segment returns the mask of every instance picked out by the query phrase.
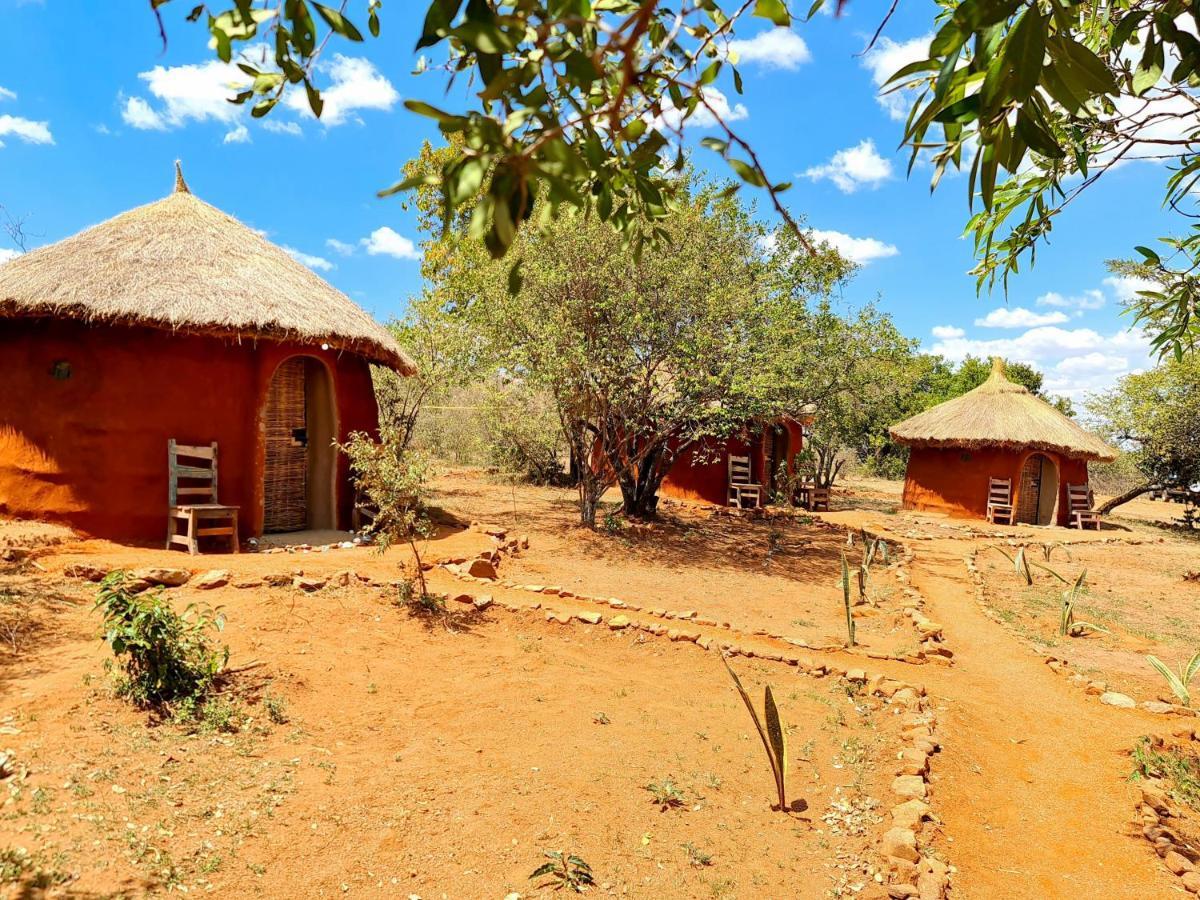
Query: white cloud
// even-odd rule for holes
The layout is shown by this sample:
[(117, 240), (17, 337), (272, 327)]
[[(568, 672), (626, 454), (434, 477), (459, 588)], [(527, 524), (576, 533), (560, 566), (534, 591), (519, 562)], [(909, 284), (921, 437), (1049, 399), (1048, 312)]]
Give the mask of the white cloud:
[(854, 146), (837, 151), (826, 165), (807, 168), (803, 175), (813, 180), (830, 179), (843, 193), (853, 193), (861, 187), (877, 188), (892, 175), (892, 163), (878, 153), (872, 140), (867, 139)]
[(17, 94), (13, 91), (0, 86), (0, 101), (7, 100), (17, 100)]
[(963, 336), (939, 336), (929, 349), (956, 362), (969, 355), (985, 358), (998, 355), (1035, 366), (1045, 374), (1044, 387), (1048, 392), (1079, 400), (1087, 393), (1107, 389), (1118, 377), (1151, 366), (1149, 338), (1139, 329), (1128, 328), (1107, 334), (1088, 328), (1065, 329), (1055, 326), (1040, 326), (1011, 337), (991, 339), (974, 339)]
[(827, 243), (848, 259), (856, 263), (866, 265), (876, 259), (891, 257), (899, 254), (898, 248), (873, 238), (857, 238), (838, 231), (813, 229), (808, 235), (813, 241)]
[(302, 129), (298, 123), (291, 121), (286, 121), (268, 117), (261, 121), (261, 127), (265, 130), (270, 132), (294, 136), (298, 136), (302, 135)]
[(800, 36), (786, 26), (761, 32), (748, 40), (733, 40), (729, 42), (729, 49), (737, 54), (740, 62), (757, 63), (769, 68), (795, 70), (812, 58), (808, 46)]
[(931, 332), (934, 337), (939, 339), (946, 340), (955, 339), (965, 337), (965, 331), (961, 328), (954, 326), (941, 325), (932, 327)]
[(325, 241), (326, 246), (333, 250), (340, 255), (345, 256), (349, 256), (353, 254), (355, 250), (355, 246), (351, 244), (344, 242), (334, 238), (330, 238)]
[[(897, 42), (885, 36), (880, 38), (873, 49), (863, 59), (863, 64), (871, 73), (872, 79), (877, 87), (882, 87), (892, 75), (908, 64), (929, 57), (928, 49), (934, 34), (928, 33), (904, 42)], [(905, 90), (885, 94), (877, 94), (877, 101), (887, 112), (892, 119), (902, 121), (906, 118), (912, 99)]]
[(130, 97), (126, 102), (121, 112), (122, 119), (129, 125), (140, 130), (166, 130), (167, 126), (165, 122), (142, 97)]
[(324, 271), (330, 271), (336, 267), (331, 261), (321, 257), (305, 253), (287, 245), (280, 245), (282, 250), (297, 261), (312, 269)]
[(1048, 292), (1035, 300), (1036, 305), (1077, 311), (1094, 310), (1102, 308), (1106, 303), (1106, 298), (1101, 290), (1095, 289), (1084, 290), (1081, 295), (1068, 297), (1056, 292)]
[[(355, 112), (366, 109), (386, 111), (391, 109), (401, 97), (389, 80), (381, 74), (369, 60), (335, 54), (330, 62), (321, 66), (320, 72), (329, 76), (330, 84), (320, 89), (324, 105), (320, 121), (327, 126), (335, 126), (348, 121), (361, 122)], [(301, 115), (313, 117), (305, 91), (289, 91), (285, 96), (285, 105)]]
[[(36, 144), (55, 144), (47, 121), (35, 121), (9, 115), (0, 115), (0, 138), (9, 135), (15, 136), (25, 142)], [(0, 147), (5, 146), (0, 140)]]
[(399, 234), (389, 227), (384, 226), (372, 232), (369, 237), (361, 239), (360, 243), (369, 255), (385, 255), (400, 259), (420, 259), (420, 253), (411, 240)]
[(0, 266), (7, 262), (20, 256), (20, 252), (14, 249), (6, 248), (0, 248)]
[(1162, 288), (1160, 284), (1151, 280), (1130, 276), (1111, 276), (1104, 279), (1104, 283), (1112, 292), (1121, 303), (1128, 303), (1141, 299), (1138, 295), (1138, 291), (1158, 291)]
[(1060, 311), (1045, 313), (1038, 313), (1022, 307), (1009, 308), (1005, 306), (991, 310), (985, 317), (975, 319), (975, 326), (991, 328), (1027, 328), (1065, 323), (1069, 320), (1069, 316)]
[(226, 134), (223, 139), (223, 143), (229, 144), (232, 143), (246, 143), (250, 141), (250, 134), (248, 128), (243, 124), (239, 124)]
[(669, 98), (664, 102), (661, 114), (652, 120), (647, 113), (647, 120), (652, 127), (661, 130), (678, 130), (682, 121), (685, 127), (695, 127), (706, 128), (716, 126), (718, 117), (726, 123), (746, 119), (749, 115), (748, 109), (741, 103), (731, 105), (726, 95), (716, 88), (703, 87), (702, 96), (712, 109), (702, 105), (698, 106), (690, 117), (684, 123), (682, 112), (676, 109)]

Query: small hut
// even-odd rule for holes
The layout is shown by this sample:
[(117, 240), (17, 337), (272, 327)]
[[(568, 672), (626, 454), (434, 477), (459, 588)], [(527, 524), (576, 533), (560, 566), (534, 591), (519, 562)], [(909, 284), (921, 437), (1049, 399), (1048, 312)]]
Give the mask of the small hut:
[(805, 436), (804, 421), (797, 418), (785, 417), (769, 423), (748, 423), (739, 433), (724, 439), (705, 439), (682, 452), (662, 482), (661, 492), (664, 496), (723, 505), (727, 505), (729, 493), (729, 464), (731, 456), (750, 458), (751, 482), (764, 486), (764, 500), (771, 496), (771, 488), (777, 485), (790, 473), (795, 473), (795, 458), (802, 450)]
[(0, 266), (0, 490), (0, 514), (60, 521), (94, 536), (161, 541), (167, 529), (169, 439), (190, 445), (219, 444), (219, 502), (241, 507), (241, 537), (272, 531), (348, 527), (354, 502), (347, 461), (332, 445), (356, 431), (375, 432), (379, 422), (369, 366), (378, 364), (408, 375), (416, 371), (387, 331), (344, 295), (256, 232), (191, 194), (178, 167), (172, 194)]
[(1011, 479), (1014, 521), (1029, 524), (1068, 524), (1067, 486), (1088, 484), (1088, 461), (1112, 461), (1118, 452), (1024, 387), (1007, 380), (1002, 360), (995, 358), (990, 378), (972, 391), (931, 408), (890, 428), (893, 439), (911, 448), (903, 495), (905, 509), (940, 511), (956, 517), (985, 517), (991, 478)]

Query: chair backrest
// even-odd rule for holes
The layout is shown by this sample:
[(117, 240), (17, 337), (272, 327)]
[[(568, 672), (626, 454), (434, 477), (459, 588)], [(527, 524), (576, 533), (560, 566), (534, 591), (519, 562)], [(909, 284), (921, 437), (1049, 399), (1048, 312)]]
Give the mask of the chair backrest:
[(210, 445), (184, 445), (171, 438), (168, 442), (169, 481), (169, 505), (174, 506), (192, 503), (218, 503), (218, 446), (215, 441)]
[(988, 500), (989, 504), (997, 504), (1008, 505), (1011, 501), (1011, 479), (993, 478), (989, 479), (989, 487)]
[(1068, 511), (1072, 513), (1091, 509), (1090, 494), (1089, 484), (1067, 484), (1068, 507)]
[(751, 461), (749, 456), (736, 456), (731, 454), (729, 458), (729, 483), (732, 485), (741, 485), (752, 484), (752, 476)]

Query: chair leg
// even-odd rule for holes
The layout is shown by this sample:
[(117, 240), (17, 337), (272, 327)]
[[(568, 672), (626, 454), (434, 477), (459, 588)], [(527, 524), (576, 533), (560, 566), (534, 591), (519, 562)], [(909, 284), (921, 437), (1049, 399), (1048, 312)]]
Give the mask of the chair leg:
[(197, 555), (199, 552), (198, 540), (196, 533), (198, 525), (196, 513), (194, 510), (189, 512), (187, 523), (187, 529), (188, 547), (190, 555)]
[(173, 516), (168, 516), (167, 530), (166, 549), (169, 550), (172, 548), (172, 538), (175, 532), (175, 521)]
[(231, 517), (231, 525), (232, 529), (231, 540), (231, 552), (237, 555), (240, 551), (240, 547), (238, 527), (238, 513), (234, 511)]

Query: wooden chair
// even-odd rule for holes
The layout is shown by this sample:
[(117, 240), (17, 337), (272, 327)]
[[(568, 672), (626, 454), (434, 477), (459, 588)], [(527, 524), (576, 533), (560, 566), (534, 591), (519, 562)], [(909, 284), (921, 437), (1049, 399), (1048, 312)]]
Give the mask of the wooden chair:
[(743, 508), (745, 500), (752, 500), (752, 509), (761, 506), (762, 496), (762, 486), (752, 481), (751, 459), (747, 456), (735, 456), (731, 454), (729, 458), (728, 475), (728, 492), (727, 501), (728, 505)]
[(808, 495), (808, 509), (811, 511), (823, 510), (828, 511), (830, 507), (830, 489), (827, 487), (818, 487), (814, 484), (809, 488)]
[(1012, 525), (1014, 516), (1012, 500), (1012, 484), (1011, 479), (990, 478), (986, 515), (987, 521), (996, 524), (1003, 524)]
[(1068, 512), (1068, 525), (1082, 530), (1091, 526), (1098, 532), (1101, 528), (1101, 515), (1092, 508), (1091, 493), (1088, 484), (1067, 484)]
[[(218, 498), (218, 446), (215, 442), (208, 446), (182, 445), (172, 439), (168, 441), (169, 495), (167, 550), (176, 544), (183, 545), (192, 554), (199, 553), (199, 539), (207, 537), (228, 537), (232, 553), (239, 553), (238, 528), (238, 507), (219, 504)], [(175, 526), (177, 522), (184, 522), (184, 531), (180, 534)], [(181, 498), (194, 498), (201, 502), (180, 502)], [(187, 464), (180, 461), (181, 457), (192, 461)]]

